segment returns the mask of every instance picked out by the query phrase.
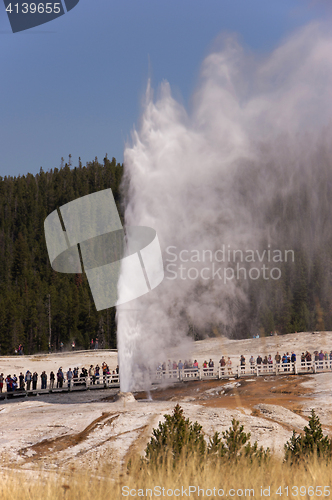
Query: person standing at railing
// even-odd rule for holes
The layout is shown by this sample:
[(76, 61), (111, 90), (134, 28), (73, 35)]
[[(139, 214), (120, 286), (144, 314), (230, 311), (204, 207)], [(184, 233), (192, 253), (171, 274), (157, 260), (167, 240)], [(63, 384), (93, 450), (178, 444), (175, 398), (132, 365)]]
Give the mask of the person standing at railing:
[(180, 359), (178, 365), (178, 370), (181, 371), (183, 369), (184, 365)]
[(319, 354), (319, 368), (322, 369), (323, 367), (324, 354), (322, 350), (321, 350)]
[(241, 372), (244, 372), (245, 370), (245, 363), (246, 361), (244, 356), (243, 353), (240, 357), (240, 362)]
[(79, 376), (79, 385), (86, 385), (87, 371), (84, 366), (83, 368), (82, 366), (81, 371), (81, 372)]
[(51, 371), (50, 376), (50, 390), (53, 390), (54, 386), (55, 379), (55, 375), (53, 371)]
[(291, 355), (291, 363), (294, 363), (292, 364), (296, 363), (296, 355), (292, 350)]
[(208, 370), (208, 364), (206, 360), (203, 362), (203, 373), (205, 377)]
[(259, 354), (256, 360), (257, 368), (257, 369), (260, 374), (262, 362), (263, 360), (261, 356), (259, 355), (261, 354)]
[(280, 364), (281, 360), (281, 356), (278, 351), (277, 354), (275, 356), (275, 360), (278, 366)]
[(28, 391), (30, 390), (32, 375), (30, 371), (28, 369), (25, 376), (25, 381), (27, 385), (27, 389)]
[(198, 373), (199, 370), (199, 366), (197, 361), (195, 358), (193, 365), (193, 366)]
[(310, 370), (310, 366), (312, 361), (312, 357), (310, 352), (308, 351), (306, 351), (306, 356), (305, 354), (306, 362), (309, 366), (308, 367), (308, 371)]
[(78, 382), (79, 373), (79, 369), (78, 367), (74, 367), (73, 370), (73, 385)]
[(97, 384), (99, 384), (100, 370), (100, 369), (99, 365), (96, 365), (95, 370), (95, 379)]
[(324, 353), (324, 365), (327, 369), (328, 367), (328, 360), (329, 358), (328, 353), (326, 350)]
[(22, 372), (20, 372), (19, 379), (19, 386), (20, 390), (24, 390), (25, 383), (24, 380), (24, 376)]
[(313, 352), (314, 356), (314, 360), (317, 365), (319, 362), (319, 355), (318, 351), (315, 351)]
[(222, 356), (219, 362), (220, 363), (221, 373), (223, 376), (225, 372), (226, 362), (225, 358), (226, 357)]
[(3, 391), (4, 375), (2, 372), (0, 375), (0, 393), (4, 392)]
[(7, 388), (7, 393), (13, 391), (13, 383), (10, 373), (6, 378), (5, 380)]
[(71, 367), (70, 367), (66, 374), (67, 378), (68, 386), (69, 390), (71, 387), (71, 385), (73, 377), (73, 373), (71, 369)]
[(94, 370), (93, 365), (90, 365), (89, 369), (88, 370), (88, 374), (90, 378), (90, 385), (91, 383), (94, 384), (93, 378), (94, 374)]
[(33, 385), (32, 389), (34, 390), (37, 390), (37, 385), (38, 375), (36, 371), (35, 371), (32, 376), (32, 387)]
[(103, 382), (105, 386), (107, 379), (107, 377), (108, 367), (106, 363), (107, 362), (103, 362), (102, 368), (103, 374)]
[(255, 367), (255, 360), (252, 354), (249, 361), (250, 365), (251, 371), (251, 373), (254, 373)]
[(41, 375), (41, 389), (47, 389), (47, 376), (46, 371), (43, 371)]
[(302, 352), (301, 355), (301, 368), (304, 368), (305, 367), (306, 357), (304, 352)]
[(60, 367), (57, 373), (57, 388), (61, 388), (63, 387), (64, 375), (62, 371), (62, 367)]

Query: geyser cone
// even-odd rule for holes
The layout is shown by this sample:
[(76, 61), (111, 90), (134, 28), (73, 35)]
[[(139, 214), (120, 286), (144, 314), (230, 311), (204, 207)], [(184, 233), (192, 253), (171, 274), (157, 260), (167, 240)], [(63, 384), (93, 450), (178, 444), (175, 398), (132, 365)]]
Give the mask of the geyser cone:
[(136, 400), (132, 392), (123, 392), (119, 391), (114, 398), (114, 401), (122, 401), (125, 403), (135, 403), (136, 401)]

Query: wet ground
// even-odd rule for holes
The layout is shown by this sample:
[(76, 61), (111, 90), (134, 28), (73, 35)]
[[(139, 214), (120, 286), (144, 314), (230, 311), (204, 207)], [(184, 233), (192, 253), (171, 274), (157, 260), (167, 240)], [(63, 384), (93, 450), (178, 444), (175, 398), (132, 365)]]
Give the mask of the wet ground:
[(135, 397), (138, 401), (143, 400), (148, 400), (150, 396), (153, 401), (175, 401), (182, 402), (195, 401), (205, 406), (232, 409), (240, 407), (244, 407), (254, 411), (257, 404), (261, 403), (279, 405), (297, 413), (301, 414), (301, 408), (305, 399), (310, 400), (310, 396), (311, 390), (302, 386), (303, 382), (309, 380), (310, 375), (278, 375), (280, 376), (257, 377), (242, 379), (188, 381), (165, 388), (157, 388), (149, 393), (143, 392), (135, 393)]

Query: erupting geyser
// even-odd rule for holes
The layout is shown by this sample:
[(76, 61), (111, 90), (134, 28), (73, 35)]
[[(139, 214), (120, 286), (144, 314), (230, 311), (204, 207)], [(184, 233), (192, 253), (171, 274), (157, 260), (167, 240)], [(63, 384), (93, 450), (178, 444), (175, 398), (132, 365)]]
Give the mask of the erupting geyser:
[(193, 98), (193, 106), (190, 114), (172, 97), (168, 83), (162, 83), (159, 97), (154, 100), (149, 86), (141, 124), (138, 131), (134, 131), (132, 145), (127, 147), (124, 154), (126, 206), (125, 225), (149, 226), (157, 231), (163, 254), (166, 277), (161, 285), (143, 297), (127, 304), (127, 313), (118, 312), (118, 342), (121, 391), (128, 391), (136, 387), (147, 390), (158, 363), (167, 359), (169, 346), (179, 346), (194, 324), (196, 332), (220, 332), (246, 335), (256, 333), (263, 312), (268, 318), (271, 303), (277, 304), (282, 313), (284, 290), (274, 278), (258, 286), (243, 277), (225, 282), (217, 268), (228, 264), (188, 258), (194, 248), (200, 256), (205, 249), (213, 254), (224, 245), (233, 249), (285, 248), (298, 250), (312, 262), (315, 254), (332, 238), (330, 203), (332, 197), (331, 138), (332, 96), (332, 37), (328, 30), (318, 23), (302, 28), (266, 57), (257, 57), (242, 48), (234, 37), (227, 37), (222, 50), (211, 53), (203, 62), (201, 84)]

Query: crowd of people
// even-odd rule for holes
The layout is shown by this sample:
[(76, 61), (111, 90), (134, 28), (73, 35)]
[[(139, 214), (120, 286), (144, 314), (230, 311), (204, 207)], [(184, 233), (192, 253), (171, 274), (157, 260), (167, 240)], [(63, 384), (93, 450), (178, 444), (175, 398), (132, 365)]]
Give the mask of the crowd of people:
[[(105, 361), (100, 367), (91, 365), (88, 369), (75, 367), (64, 372), (61, 366), (55, 374), (52, 370), (48, 375), (45, 370), (40, 374), (27, 370), (24, 375), (21, 371), (19, 376), (9, 374), (5, 377), (3, 373), (0, 374), (0, 394), (6, 385), (7, 392), (37, 390), (38, 381), (40, 381), (40, 388), (52, 390), (56, 388), (62, 388), (67, 385), (69, 389), (75, 385), (93, 385), (103, 383), (110, 379), (119, 382), (119, 367), (111, 371)], [(279, 365), (278, 371), (290, 371), (297, 361), (296, 353), (292, 351), (291, 353), (287, 352), (281, 355), (278, 351), (274, 357), (270, 354), (263, 357), (259, 354), (256, 359), (252, 354), (248, 361), (250, 373), (274, 371), (274, 365)], [(321, 350), (311, 353), (307, 351), (301, 353), (300, 359), (301, 367), (310, 370), (314, 362), (317, 369), (332, 368), (332, 349), (330, 352)], [(171, 376), (177, 376), (178, 371), (186, 370), (198, 375), (200, 368), (197, 360), (172, 361), (169, 359), (167, 363), (160, 363), (157, 368), (157, 372)], [(242, 353), (237, 364), (233, 362), (230, 356), (221, 356), (218, 367), (223, 375), (234, 375), (233, 369), (239, 367), (245, 373), (247, 360)], [(202, 370), (203, 376), (215, 375), (215, 363), (211, 358), (202, 362)]]
[[(264, 372), (272, 371), (274, 365), (279, 365), (279, 371), (290, 371), (291, 366), (298, 361), (295, 351), (291, 351), (291, 353), (287, 352), (281, 355), (278, 351), (274, 357), (270, 354), (263, 357), (259, 354), (256, 359), (252, 354), (248, 361), (250, 370), (253, 374), (256, 370)], [(302, 352), (300, 357), (301, 367), (306, 367), (309, 371), (311, 368), (311, 362), (314, 361), (318, 369), (322, 369), (325, 365), (332, 369), (332, 349), (330, 352), (321, 350), (321, 351), (314, 351), (312, 355), (309, 351)], [(168, 360), (168, 363), (164, 362), (159, 364), (157, 370), (158, 372), (171, 373), (178, 370), (188, 370), (194, 372), (199, 372), (199, 366), (197, 360), (191, 361), (192, 360), (182, 362), (180, 359), (179, 362)], [(238, 367), (244, 372), (246, 368), (246, 359), (243, 353), (240, 357), (239, 362), (235, 364), (230, 356), (221, 356), (218, 367), (220, 367), (222, 374), (233, 375), (233, 368)], [(205, 360), (202, 365), (203, 376), (213, 374), (215, 370), (215, 364), (211, 357), (209, 361)]]
[(93, 385), (103, 383), (111, 377), (118, 378), (119, 370), (118, 365), (115, 370), (111, 371), (105, 361), (103, 362), (100, 368), (98, 364), (95, 366), (91, 365), (87, 370), (84, 366), (80, 369), (77, 367), (64, 371), (61, 366), (55, 374), (53, 370), (48, 374), (43, 370), (41, 374), (27, 370), (24, 375), (21, 371), (18, 378), (15, 373), (12, 377), (9, 373), (5, 378), (3, 373), (0, 374), (0, 393), (2, 393), (4, 388), (5, 383), (7, 392), (37, 390), (38, 379), (40, 382), (40, 388), (52, 390), (56, 388), (63, 388), (66, 384), (69, 389), (75, 385)]

